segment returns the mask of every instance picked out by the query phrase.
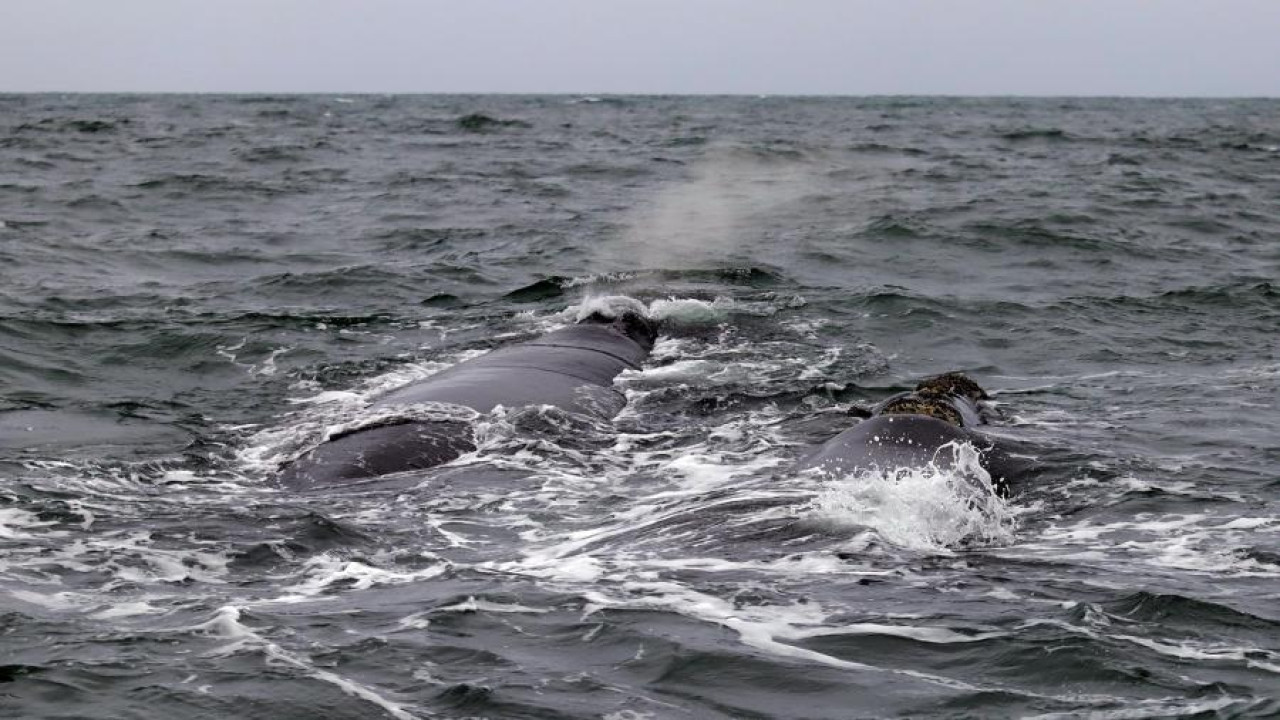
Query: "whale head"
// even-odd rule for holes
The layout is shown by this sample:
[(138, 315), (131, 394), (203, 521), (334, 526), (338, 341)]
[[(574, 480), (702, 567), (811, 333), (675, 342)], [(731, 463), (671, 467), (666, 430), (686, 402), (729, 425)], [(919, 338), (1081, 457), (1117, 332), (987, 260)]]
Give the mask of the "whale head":
[(974, 380), (959, 372), (951, 372), (922, 380), (913, 391), (896, 396), (884, 402), (875, 410), (874, 414), (908, 414), (929, 416), (959, 427), (978, 425), (986, 422), (986, 412), (980, 402), (990, 397)]
[(626, 310), (612, 315), (599, 312), (594, 312), (579, 320), (577, 324), (600, 324), (607, 325), (620, 334), (630, 339), (646, 351), (651, 351), (658, 335), (658, 327), (656, 322), (642, 313), (630, 310)]
[(952, 396), (964, 398), (972, 402), (991, 398), (977, 383), (962, 372), (950, 372), (923, 380), (916, 386), (915, 393), (922, 394)]
[(947, 397), (939, 395), (924, 395), (913, 393), (892, 398), (880, 407), (877, 414), (884, 415), (922, 415), (934, 418), (959, 427), (964, 426), (963, 417), (956, 407), (951, 403)]

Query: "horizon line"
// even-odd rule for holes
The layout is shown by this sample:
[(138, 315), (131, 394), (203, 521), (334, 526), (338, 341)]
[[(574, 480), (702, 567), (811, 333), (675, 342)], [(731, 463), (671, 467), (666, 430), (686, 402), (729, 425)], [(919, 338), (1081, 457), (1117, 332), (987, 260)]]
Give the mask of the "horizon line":
[(1075, 100), (1119, 99), (1148, 100), (1277, 100), (1280, 95), (1236, 95), (1226, 94), (1162, 95), (1089, 94), (955, 93), (815, 93), (793, 92), (772, 93), (766, 92), (628, 92), (552, 91), (478, 91), (400, 90), (390, 91), (368, 90), (147, 90), (0, 90), (0, 96), (11, 95), (212, 95), (237, 96), (476, 96), (606, 98), (702, 97), (767, 98), (837, 98), (850, 99), (895, 98), (1004, 99), (1052, 99)]

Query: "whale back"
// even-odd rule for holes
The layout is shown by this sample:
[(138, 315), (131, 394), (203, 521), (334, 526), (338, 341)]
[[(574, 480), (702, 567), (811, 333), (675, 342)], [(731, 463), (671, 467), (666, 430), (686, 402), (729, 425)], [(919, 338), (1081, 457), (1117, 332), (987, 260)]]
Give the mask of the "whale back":
[(865, 420), (833, 437), (800, 461), (796, 468), (800, 470), (816, 468), (827, 474), (838, 475), (875, 468), (886, 470), (902, 467), (922, 467), (932, 463), (941, 468), (951, 467), (951, 453), (938, 452), (939, 448), (951, 442), (972, 442), (974, 437), (962, 429), (941, 420), (922, 415), (905, 415), (879, 415)]
[[(485, 414), (498, 406), (513, 408), (531, 405), (546, 405), (603, 419), (612, 418), (625, 407), (625, 396), (611, 387), (614, 379), (621, 371), (638, 368), (652, 345), (629, 338), (618, 325), (591, 322), (560, 329), (530, 341), (487, 353), (380, 397), (372, 404), (375, 409), (429, 403), (443, 403), (464, 406)], [(318, 486), (410, 470), (425, 469), (447, 463), (475, 449), (469, 424), (455, 421), (404, 421), (358, 429), (322, 443), (282, 470), (278, 481), (289, 487)]]
[(375, 401), (374, 408), (433, 402), (461, 405), (485, 413), (499, 406), (552, 405), (565, 410), (601, 417), (613, 417), (625, 406), (625, 398), (611, 388), (614, 378), (625, 369), (637, 369), (648, 351), (607, 325), (577, 325), (553, 332), (528, 342), (496, 350), (438, 373), (419, 382), (393, 391)]

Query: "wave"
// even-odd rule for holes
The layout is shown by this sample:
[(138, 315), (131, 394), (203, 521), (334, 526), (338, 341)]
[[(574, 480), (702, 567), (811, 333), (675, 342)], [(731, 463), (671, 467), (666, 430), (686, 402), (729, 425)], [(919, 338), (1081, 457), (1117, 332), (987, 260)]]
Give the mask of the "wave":
[(457, 119), (455, 123), (458, 129), (471, 133), (481, 133), (510, 128), (520, 128), (524, 129), (531, 128), (531, 124), (523, 120), (511, 119), (500, 119), (480, 113), (471, 113)]
[(998, 137), (1007, 140), (1016, 142), (1037, 140), (1053, 142), (1075, 140), (1075, 138), (1061, 128), (1026, 128), (1022, 129), (998, 131)]

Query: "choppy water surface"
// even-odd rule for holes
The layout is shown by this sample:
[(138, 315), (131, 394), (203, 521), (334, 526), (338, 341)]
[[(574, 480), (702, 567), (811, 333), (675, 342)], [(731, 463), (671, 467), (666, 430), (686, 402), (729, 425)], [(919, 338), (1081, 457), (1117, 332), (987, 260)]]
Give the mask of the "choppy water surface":
[[(1213, 101), (693, 98), (0, 96), (0, 717), (419, 718), (1275, 717), (1280, 714), (1280, 448), (1276, 441), (1280, 304), (1280, 101)], [(631, 406), (611, 425), (535, 408), (499, 413), (478, 422), (480, 451), (448, 466), (326, 494), (294, 494), (273, 486), (272, 471), (340, 424), (360, 420), (370, 397), (466, 358), (568, 322), (582, 305), (611, 294), (639, 299), (665, 328), (646, 368), (620, 377)], [(1003, 419), (992, 432), (1032, 448), (1041, 465), (1009, 501), (974, 497), (960, 472), (818, 479), (789, 469), (804, 449), (850, 425), (845, 411), (952, 368), (966, 370), (995, 393)]]

